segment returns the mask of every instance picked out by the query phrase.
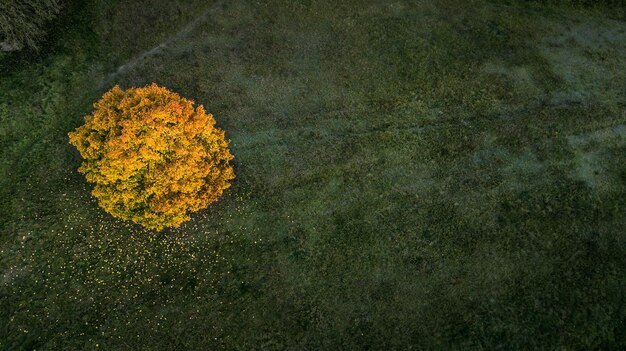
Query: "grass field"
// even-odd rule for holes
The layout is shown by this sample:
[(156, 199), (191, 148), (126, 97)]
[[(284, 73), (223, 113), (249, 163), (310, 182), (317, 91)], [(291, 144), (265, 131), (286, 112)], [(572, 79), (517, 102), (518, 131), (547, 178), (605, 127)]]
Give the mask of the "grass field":
[[(570, 6), (561, 2), (474, 0), (409, 1), (232, 1), (96, 0), (72, 4), (54, 27), (48, 48), (37, 55), (6, 54), (0, 57), (0, 350), (205, 350), (224, 349), (311, 350), (470, 349), (623, 350), (626, 346), (626, 8), (617, 1), (605, 6)], [(82, 159), (68, 143), (67, 133), (81, 124), (97, 99), (112, 86), (143, 86), (154, 81), (204, 105), (230, 139), (237, 179), (221, 200), (178, 229), (157, 233), (114, 219), (99, 208), (78, 168)]]

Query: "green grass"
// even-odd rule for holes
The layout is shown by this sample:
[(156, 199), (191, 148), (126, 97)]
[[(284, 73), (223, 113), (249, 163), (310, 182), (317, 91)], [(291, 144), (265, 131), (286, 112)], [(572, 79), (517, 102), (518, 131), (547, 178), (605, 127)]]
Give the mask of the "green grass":
[[(173, 2), (94, 1), (72, 7), (53, 34), (50, 50), (33, 57), (0, 56), (0, 349), (349, 349), (623, 349), (626, 345), (626, 130), (626, 26), (623, 8), (611, 4), (593, 7), (518, 1), (263, 1)], [(67, 133), (79, 125), (101, 94), (113, 85), (140, 86), (153, 81), (205, 105), (231, 140), (237, 178), (222, 200), (177, 229), (154, 233), (112, 218), (99, 208), (84, 179), (76, 170), (82, 160), (68, 143)], [(187, 23), (204, 14), (203, 20), (181, 32)], [(140, 56), (163, 41), (168, 46)]]

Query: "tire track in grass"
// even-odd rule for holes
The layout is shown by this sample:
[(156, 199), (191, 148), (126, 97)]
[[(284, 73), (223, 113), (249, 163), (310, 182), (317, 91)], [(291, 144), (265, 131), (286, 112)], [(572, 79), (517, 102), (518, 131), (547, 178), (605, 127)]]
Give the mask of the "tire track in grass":
[(178, 40), (182, 39), (191, 33), (196, 28), (205, 21), (212, 15), (222, 8), (225, 2), (224, 0), (217, 0), (198, 16), (179, 31), (162, 42), (153, 48), (136, 55), (124, 64), (118, 67), (116, 71), (110, 74), (104, 83), (107, 84), (114, 80), (119, 76), (124, 74), (139, 64), (152, 57), (160, 53), (169, 47)]

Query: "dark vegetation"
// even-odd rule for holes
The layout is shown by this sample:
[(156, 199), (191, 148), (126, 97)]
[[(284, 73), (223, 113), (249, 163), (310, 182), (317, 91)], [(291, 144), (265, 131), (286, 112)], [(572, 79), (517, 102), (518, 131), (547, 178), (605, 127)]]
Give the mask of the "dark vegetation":
[(36, 50), (40, 47), (40, 43), (47, 37), (47, 30), (50, 23), (56, 17), (63, 7), (63, 2), (60, 0), (3, 0), (0, 6), (0, 50), (7, 51), (26, 49)]
[[(71, 2), (39, 54), (13, 53), (0, 57), (0, 350), (121, 349), (525, 349), (620, 350), (626, 348), (626, 32), (623, 4), (521, 1), (261, 1), (100, 1)], [(194, 216), (188, 224), (156, 234), (106, 215), (90, 195), (91, 188), (76, 170), (82, 159), (68, 143), (67, 133), (77, 127), (99, 97), (113, 85), (142, 86), (154, 81), (204, 105), (230, 137), (237, 178), (222, 200)], [(142, 56), (161, 43), (168, 44)]]

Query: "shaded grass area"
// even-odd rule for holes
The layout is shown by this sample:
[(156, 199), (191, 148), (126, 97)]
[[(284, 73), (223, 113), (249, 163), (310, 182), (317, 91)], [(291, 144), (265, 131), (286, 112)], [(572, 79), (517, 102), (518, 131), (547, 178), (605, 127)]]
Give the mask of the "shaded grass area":
[[(164, 49), (110, 81), (110, 73), (131, 58), (173, 36), (209, 2), (96, 2), (75, 9), (77, 18), (87, 18), (52, 55), (15, 69), (4, 65), (0, 88), (0, 226), (0, 347), (6, 349), (399, 349), (529, 349), (619, 349), (624, 347), (625, 294), (626, 96), (626, 25), (615, 17), (615, 8), (543, 6), (533, 2), (444, 1), (434, 2), (224, 2), (204, 21)], [(108, 217), (89, 195), (90, 188), (76, 171), (81, 159), (67, 143), (67, 132), (79, 125), (92, 104), (109, 85), (138, 86), (155, 81), (205, 105), (230, 138), (238, 178), (223, 200), (178, 229), (155, 234)]]

